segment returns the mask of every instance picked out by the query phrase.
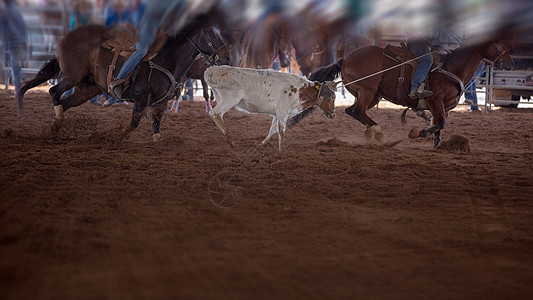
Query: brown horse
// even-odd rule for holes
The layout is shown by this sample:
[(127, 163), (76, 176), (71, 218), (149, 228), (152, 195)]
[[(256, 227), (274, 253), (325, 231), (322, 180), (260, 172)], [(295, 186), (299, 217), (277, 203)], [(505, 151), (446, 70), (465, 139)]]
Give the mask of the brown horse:
[[(355, 103), (344, 111), (365, 125), (365, 136), (370, 139), (373, 132), (377, 140), (383, 140), (382, 128), (366, 114), (367, 110), (376, 105), (382, 97), (393, 103), (404, 106), (429, 110), (433, 116), (431, 124), (427, 129), (411, 131), (410, 137), (423, 137), (433, 134), (434, 146), (438, 145), (441, 140), (440, 132), (444, 127), (447, 115), (450, 110), (456, 107), (464, 88), (463, 84), (471, 79), (482, 58), (492, 63), (497, 63), (501, 67), (511, 68), (513, 62), (508, 52), (501, 43), (493, 40), (461, 47), (448, 54), (442, 67), (430, 73), (427, 80), (434, 94), (430, 97), (425, 99), (409, 99), (408, 94), (411, 85), (406, 83), (402, 93), (398, 94), (397, 89), (400, 70), (396, 61), (385, 55), (382, 48), (375, 46), (363, 47), (352, 52), (336, 63), (318, 70), (311, 75), (312, 80), (325, 81), (333, 80), (340, 74), (346, 87), (356, 98)], [(412, 68), (407, 66), (405, 73), (406, 78), (411, 78)]]
[[(169, 99), (173, 98), (179, 85), (175, 79), (181, 79), (198, 54), (202, 53), (216, 64), (227, 64), (230, 60), (229, 54), (217, 28), (212, 26), (219, 20), (207, 12), (199, 15), (176, 35), (170, 37), (152, 60), (142, 62), (132, 76), (131, 85), (124, 91), (123, 96), (134, 103), (131, 122), (127, 132), (137, 127), (147, 107), (152, 106), (152, 123), (153, 139), (157, 141), (160, 137), (160, 123)], [(107, 90), (108, 84), (108, 71), (115, 54), (101, 46), (104, 42), (113, 37), (113, 30), (102, 26), (92, 25), (79, 28), (69, 33), (61, 42), (58, 47), (58, 56), (43, 66), (35, 78), (21, 85), (17, 93), (20, 114), (22, 110), (22, 100), (26, 91), (52, 78), (62, 76), (62, 81), (57, 85), (51, 88), (49, 92), (52, 98), (57, 119), (62, 120), (64, 111), (84, 103), (89, 99)], [(74, 94), (65, 98), (61, 98), (62, 94), (75, 86)], [(118, 57), (115, 73), (119, 70), (125, 58)]]
[(240, 64), (241, 67), (249, 68), (266, 69), (271, 68), (274, 59), (277, 55), (280, 60), (281, 67), (284, 68), (290, 66), (290, 53), (292, 46), (289, 37), (290, 25), (286, 16), (281, 12), (268, 13), (258, 19), (243, 33), (242, 42), (244, 49), (244, 55)]

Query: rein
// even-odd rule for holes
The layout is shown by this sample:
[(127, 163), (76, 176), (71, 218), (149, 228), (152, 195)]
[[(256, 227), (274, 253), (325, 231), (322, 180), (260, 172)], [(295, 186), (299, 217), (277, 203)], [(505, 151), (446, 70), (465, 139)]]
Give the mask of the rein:
[[(172, 73), (165, 68), (156, 64), (152, 60), (148, 61), (150, 68), (150, 70), (148, 81), (149, 83), (153, 69), (160, 71), (168, 77), (171, 84), (164, 96), (154, 101), (153, 105), (154, 104), (170, 99), (175, 96), (178, 89), (182, 87), (182, 83), (177, 82), (175, 78)], [(187, 36), (187, 39), (194, 47), (200, 54), (201, 56), (206, 58), (206, 63), (202, 66), (214, 64), (219, 60), (218, 55), (218, 51), (227, 46), (223, 40), (219, 35), (220, 39), (222, 42), (222, 46), (217, 49), (214, 47), (212, 42), (208, 40), (208, 44), (214, 52), (211, 55), (207, 56), (207, 54), (203, 51)], [(198, 39), (198, 45), (204, 34), (204, 30), (202, 30)]]
[(460, 78), (454, 74), (448, 71), (439, 68), (434, 71), (442, 74), (450, 77), (458, 83), (461, 89), (458, 96), (457, 96), (455, 101), (447, 107), (445, 107), (445, 111), (446, 110), (456, 107), (460, 100), (460, 98), (464, 92), (465, 91), (464, 84)]

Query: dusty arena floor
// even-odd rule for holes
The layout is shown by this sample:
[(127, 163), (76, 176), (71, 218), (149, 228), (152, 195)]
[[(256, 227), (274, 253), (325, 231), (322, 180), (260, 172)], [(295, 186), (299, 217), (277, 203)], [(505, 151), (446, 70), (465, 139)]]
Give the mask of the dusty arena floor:
[(445, 141), (458, 134), (469, 140), (471, 152), (434, 150), (431, 139), (408, 140), (410, 126), (426, 127), (425, 122), (408, 112), (408, 126), (401, 126), (399, 110), (379, 108), (368, 113), (383, 126), (388, 144), (382, 145), (365, 142), (363, 126), (339, 110), (332, 121), (317, 112), (287, 133), (287, 150), (281, 154), (276, 150), (277, 141), (262, 149), (255, 148), (269, 131), (270, 117), (230, 111), (225, 118), (235, 137), (236, 146), (231, 149), (211, 119), (205, 115), (202, 102), (182, 102), (178, 113), (167, 112), (163, 120), (161, 141), (152, 143), (150, 121), (143, 119), (139, 129), (124, 139), (120, 134), (129, 121), (132, 105), (105, 107), (88, 104), (67, 111), (64, 126), (52, 134), (53, 108), (45, 88), (27, 92), (24, 116), (18, 120), (15, 101), (7, 92), (0, 91), (0, 199), (0, 299), (91, 299), (226, 298), (259, 299), (296, 298), (323, 299), (339, 298), (364, 299), (531, 299), (533, 295), (533, 111), (529, 110), (500, 110), (487, 114), (453, 110), (442, 136)]

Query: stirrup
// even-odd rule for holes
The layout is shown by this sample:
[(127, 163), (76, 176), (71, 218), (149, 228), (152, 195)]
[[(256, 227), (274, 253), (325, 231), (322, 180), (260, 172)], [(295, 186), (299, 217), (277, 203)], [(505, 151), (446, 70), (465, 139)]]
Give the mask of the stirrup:
[(410, 92), (409, 97), (412, 99), (421, 99), (429, 97), (433, 95), (433, 92), (429, 90), (424, 90), (420, 92), (420, 91), (415, 90)]
[(125, 79), (118, 79), (110, 83), (109, 87), (108, 94), (118, 99), (122, 99), (123, 83), (124, 85)]
[(433, 92), (429, 90), (423, 90), (422, 92), (418, 92), (417, 90), (417, 94), (419, 95), (419, 98), (425, 98), (429, 97), (433, 95)]

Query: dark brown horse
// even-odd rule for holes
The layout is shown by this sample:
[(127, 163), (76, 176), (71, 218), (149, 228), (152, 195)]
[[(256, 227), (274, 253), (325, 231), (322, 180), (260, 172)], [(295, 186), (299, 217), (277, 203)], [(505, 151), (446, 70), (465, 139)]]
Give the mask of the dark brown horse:
[(284, 68), (290, 66), (290, 52), (292, 48), (289, 35), (290, 33), (290, 25), (287, 17), (281, 12), (275, 12), (271, 13), (267, 13), (254, 22), (243, 34), (242, 39), (242, 44), (244, 48), (244, 55), (240, 64), (241, 67), (250, 68), (267, 69), (271, 68), (274, 59), (277, 55), (280, 60), (281, 67)]
[[(214, 98), (213, 92), (209, 96), (209, 87), (205, 81), (204, 76), (205, 70), (212, 65), (206, 57), (202, 55), (199, 55), (186, 73), (186, 78), (190, 78), (201, 81), (205, 103), (206, 113), (208, 113), (212, 108), (211, 102)], [(230, 53), (231, 60), (229, 65), (234, 66), (238, 66), (243, 56), (243, 51), (240, 39), (239, 31), (227, 29), (225, 26), (221, 28), (221, 34), (226, 42), (226, 47)]]
[[(370, 139), (374, 132), (376, 140), (383, 140), (382, 128), (366, 114), (367, 110), (376, 105), (382, 97), (393, 103), (404, 106), (429, 110), (433, 116), (431, 124), (427, 129), (411, 131), (410, 137), (423, 137), (434, 134), (434, 146), (438, 145), (441, 139), (440, 132), (444, 127), (448, 112), (457, 106), (460, 97), (463, 92), (463, 84), (471, 79), (482, 58), (503, 67), (510, 68), (513, 62), (508, 52), (500, 42), (488, 41), (472, 45), (460, 47), (448, 54), (442, 67), (431, 73), (428, 77), (429, 86), (433, 92), (433, 96), (422, 100), (409, 98), (410, 82), (406, 82), (403, 92), (403, 96), (399, 97), (397, 91), (400, 69), (397, 62), (385, 55), (382, 48), (375, 46), (363, 47), (352, 52), (336, 63), (318, 70), (310, 77), (314, 80), (323, 81), (333, 80), (340, 74), (346, 87), (356, 98), (355, 103), (344, 111), (365, 125), (365, 136)], [(412, 68), (406, 66), (405, 78), (411, 78)], [(393, 68), (388, 71), (381, 72), (389, 68)]]
[[(212, 26), (219, 20), (207, 12), (199, 15), (176, 35), (170, 37), (152, 60), (140, 62), (138, 71), (134, 71), (131, 84), (123, 93), (123, 97), (135, 103), (133, 108), (132, 117), (128, 131), (137, 127), (146, 109), (152, 106), (152, 128), (154, 141), (160, 138), (160, 123), (169, 99), (173, 98), (179, 85), (176, 81), (182, 78), (193, 62), (196, 56), (201, 53), (213, 60), (217, 64), (227, 64), (231, 59), (217, 28)], [(84, 103), (89, 99), (107, 90), (108, 84), (108, 71), (114, 57), (113, 52), (100, 46), (113, 36), (113, 31), (102, 26), (90, 25), (70, 32), (59, 44), (57, 58), (45, 64), (35, 78), (21, 85), (17, 93), (20, 113), (22, 110), (22, 100), (26, 91), (54, 77), (61, 77), (62, 81), (57, 85), (51, 88), (49, 92), (52, 98), (57, 119), (62, 120), (64, 111)], [(115, 76), (124, 61), (124, 57), (119, 57), (116, 64)], [(75, 86), (74, 94), (65, 98), (61, 97), (63, 93)]]
[(368, 38), (364, 36), (356, 34), (352, 34), (348, 32), (343, 32), (339, 41), (336, 46), (336, 56), (338, 59), (343, 58), (349, 53), (359, 48), (372, 45), (372, 41)]

